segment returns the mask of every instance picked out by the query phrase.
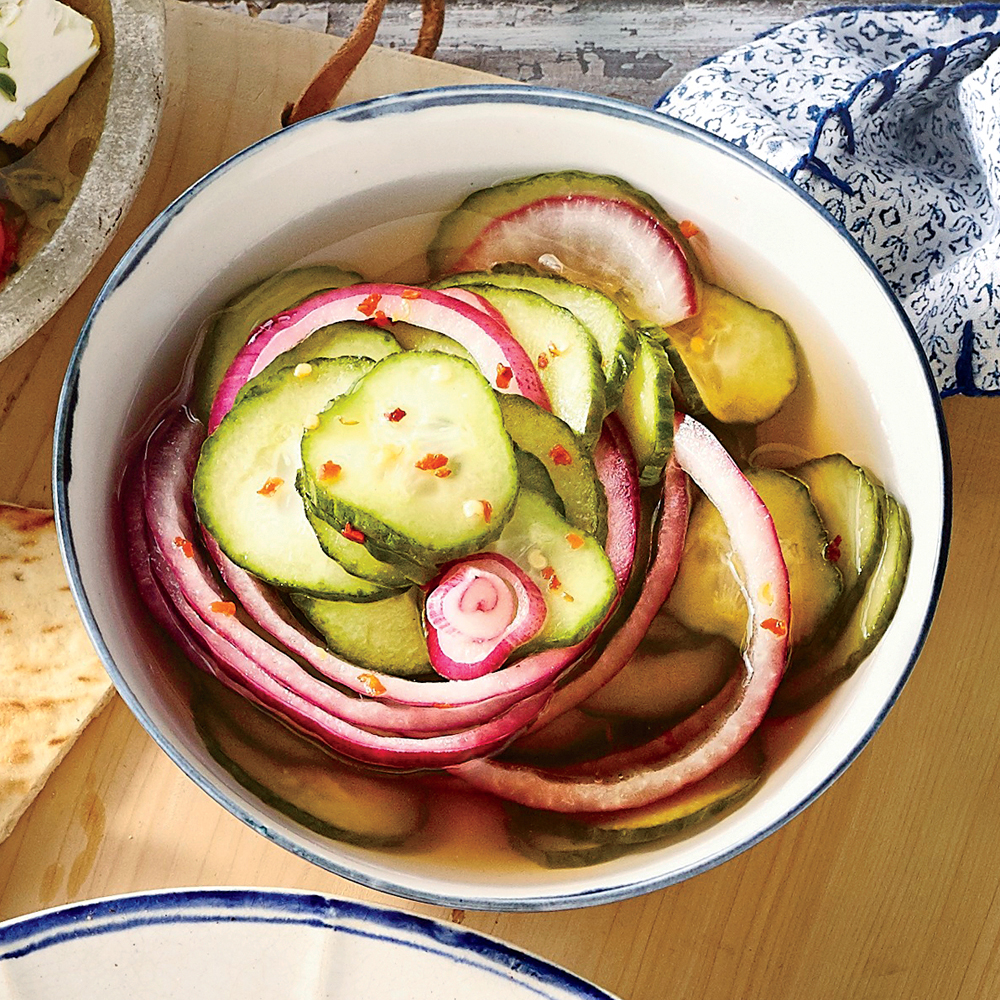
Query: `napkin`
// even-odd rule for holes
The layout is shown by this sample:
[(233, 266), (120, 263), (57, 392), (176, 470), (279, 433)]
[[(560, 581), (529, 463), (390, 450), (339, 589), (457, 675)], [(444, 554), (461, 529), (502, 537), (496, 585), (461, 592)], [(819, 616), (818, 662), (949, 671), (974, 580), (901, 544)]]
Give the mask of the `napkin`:
[(1000, 3), (936, 7), (905, 5), (831, 8), (777, 28), (696, 68), (654, 105), (657, 110), (702, 127), (742, 147), (788, 176), (845, 227), (889, 282), (913, 324), (941, 394), (1000, 394), (1000, 51)]

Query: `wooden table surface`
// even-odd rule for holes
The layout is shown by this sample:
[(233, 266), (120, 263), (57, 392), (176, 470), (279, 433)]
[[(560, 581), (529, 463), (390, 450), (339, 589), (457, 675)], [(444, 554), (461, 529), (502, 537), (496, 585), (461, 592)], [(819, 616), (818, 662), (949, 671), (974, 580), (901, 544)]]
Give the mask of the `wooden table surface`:
[[(0, 920), (70, 901), (135, 890), (194, 885), (242, 885), (305, 888), (374, 901), (461, 922), (555, 961), (628, 1000), (770, 998), (932, 1000), (1000, 997), (1000, 682), (1000, 537), (995, 529), (1000, 489), (1000, 400), (955, 398), (945, 403), (954, 461), (954, 536), (941, 604), (922, 657), (897, 705), (863, 754), (819, 801), (764, 842), (726, 864), (674, 887), (621, 903), (568, 912), (525, 914), (454, 912), (384, 897), (311, 866), (244, 827), (187, 780), (141, 729), (118, 698), (84, 733), (0, 850)], [(113, 264), (156, 210), (219, 160), (276, 127), (278, 111), (329, 53), (334, 42), (323, 34), (267, 25), (244, 16), (170, 3), (168, 24), (170, 88), (160, 141), (145, 186), (108, 254), (59, 316), (0, 366), (0, 499), (50, 505), (51, 432), (60, 380), (85, 313)], [(496, 4), (497, 8), (544, 21), (618, 11), (626, 20), (658, 8), (686, 25), (684, 59), (711, 46), (719, 15), (700, 5), (607, 3)], [(344, 95), (347, 100), (424, 83), (469, 80), (466, 68), (423, 63), (388, 52), (368, 58)], [(802, 12), (806, 4), (718, 4), (718, 8), (778, 19)], [(536, 44), (564, 48), (563, 61), (578, 58), (553, 30)], [(470, 16), (477, 11), (483, 40), (490, 37), (482, 5), (458, 4)], [(664, 60), (676, 51), (663, 39)]]

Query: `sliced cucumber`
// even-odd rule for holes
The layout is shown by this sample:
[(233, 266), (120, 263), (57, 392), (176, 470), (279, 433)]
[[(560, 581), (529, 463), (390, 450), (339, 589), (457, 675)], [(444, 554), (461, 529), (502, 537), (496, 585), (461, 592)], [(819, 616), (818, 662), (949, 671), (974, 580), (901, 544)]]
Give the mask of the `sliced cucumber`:
[(320, 633), (331, 650), (357, 666), (403, 677), (433, 675), (422, 625), (422, 610), (418, 589), (412, 588), (402, 593), (373, 603), (322, 600), (303, 594), (291, 593), (291, 600), (310, 624)]
[(790, 470), (791, 474), (805, 482), (809, 488), (810, 495), (831, 540), (826, 556), (836, 563), (843, 577), (845, 599), (852, 595), (859, 581), (865, 583), (881, 553), (884, 527), (884, 512), (878, 488), (866, 470), (853, 464), (842, 454), (833, 454), (809, 461)]
[(343, 287), (359, 282), (361, 276), (330, 265), (317, 265), (283, 272), (245, 290), (229, 302), (223, 310), (214, 316), (203, 340), (195, 367), (193, 397), (195, 416), (206, 422), (219, 386), (228, 368), (255, 328), (268, 319), (296, 305), (313, 294), (327, 289)]
[(786, 714), (805, 710), (850, 676), (874, 649), (887, 629), (898, 606), (907, 577), (911, 547), (911, 536), (908, 515), (899, 502), (880, 488), (879, 492), (885, 507), (885, 523), (884, 540), (876, 565), (863, 592), (838, 639), (826, 650), (810, 661), (795, 659), (777, 691), (773, 705), (776, 712)]
[(612, 729), (605, 720), (571, 708), (543, 726), (520, 737), (503, 751), (501, 757), (505, 762), (530, 764), (534, 766), (557, 767), (594, 759), (609, 750)]
[(707, 776), (664, 799), (646, 806), (601, 814), (597, 813), (556, 818), (557, 830), (565, 836), (575, 836), (602, 844), (633, 845), (651, 842), (681, 832), (695, 823), (703, 822), (746, 798), (755, 788), (763, 774), (765, 759), (759, 738), (752, 738), (739, 752)]
[(581, 867), (608, 861), (649, 843), (680, 835), (693, 825), (709, 821), (749, 796), (757, 786), (763, 773), (765, 759), (758, 739), (752, 738), (737, 754), (706, 777), (667, 798), (643, 807), (604, 813), (564, 814), (544, 811), (507, 803), (508, 829), (512, 845), (527, 857), (547, 868)]
[(551, 478), (545, 466), (539, 458), (529, 452), (516, 447), (515, 455), (517, 464), (519, 481), (521, 488), (530, 490), (542, 496), (551, 507), (562, 517), (566, 516), (564, 503), (556, 491)]
[[(194, 703), (195, 722), (210, 754), (243, 786), (262, 801), (314, 832), (341, 841), (362, 846), (381, 847), (400, 845), (420, 830), (427, 817), (426, 799), (417, 785), (357, 771), (316, 749), (313, 760), (275, 755), (266, 744), (249, 737), (213, 704), (202, 698)], [(256, 736), (268, 723), (255, 724)], [(282, 724), (274, 721), (275, 733)]]
[(237, 400), (276, 371), (320, 358), (349, 357), (361, 357), (377, 361), (392, 353), (398, 353), (402, 348), (391, 334), (379, 330), (368, 323), (353, 321), (345, 321), (319, 329), (288, 351), (278, 357), (240, 389)]
[(614, 859), (627, 850), (618, 845), (592, 842), (560, 835), (534, 825), (534, 812), (530, 817), (523, 809), (507, 804), (509, 818), (508, 832), (512, 846), (520, 853), (542, 867), (553, 869), (573, 868), (590, 866)]
[(306, 371), (288, 367), (271, 375), (233, 407), (202, 448), (193, 483), (193, 496), (199, 519), (231, 561), (274, 586), (301, 590), (320, 596), (348, 598), (354, 600), (380, 600), (392, 592), (383, 586), (352, 575), (321, 549), (294, 483), (301, 464), (300, 443), (304, 428), (330, 400), (349, 390), (374, 364), (362, 358), (317, 359)]
[(692, 646), (664, 653), (641, 645), (627, 665), (606, 684), (580, 706), (581, 710), (591, 715), (616, 718), (673, 720), (685, 717), (717, 694), (741, 663), (740, 651), (723, 637), (713, 637)]
[(631, 369), (636, 348), (636, 334), (617, 305), (607, 296), (600, 292), (555, 276), (541, 275), (525, 268), (501, 266), (489, 272), (478, 272), (453, 275), (434, 287), (487, 284), (505, 288), (518, 288), (539, 294), (556, 305), (569, 310), (591, 335), (600, 350), (605, 381), (605, 403), (608, 413), (617, 409), (625, 382)]
[[(418, 567), (416, 563), (405, 565), (385, 563), (371, 554), (365, 544), (348, 538), (318, 515), (307, 501), (303, 501), (306, 515), (323, 551), (331, 558), (338, 562), (351, 574), (387, 588), (400, 589), (408, 588), (413, 582), (424, 582), (431, 577), (433, 571)], [(414, 580), (414, 572), (419, 579)]]
[[(746, 474), (772, 516), (789, 574), (792, 613), (791, 634), (793, 645), (806, 641), (835, 609), (842, 587), (840, 572), (825, 556), (829, 540), (803, 482), (779, 470), (755, 469)], [(725, 637), (739, 648), (746, 640), (749, 611), (728, 533), (717, 510), (703, 498), (694, 506), (679, 572), (667, 603), (670, 611), (687, 627)]]
[(789, 328), (777, 314), (760, 308), (717, 286), (703, 284), (701, 310), (697, 315), (668, 328), (666, 333), (697, 396), (711, 415), (724, 422), (757, 424), (776, 413), (798, 382), (798, 365), (795, 343)]
[(335, 400), (302, 438), (303, 469), (298, 488), (316, 513), (339, 530), (356, 534), (381, 561), (407, 560), (430, 567), (479, 550), (499, 535), (513, 509), (518, 483), (513, 446), (503, 424), (495, 393), (473, 364), (442, 352), (404, 352), (386, 357), (347, 394)]
[(570, 523), (594, 536), (602, 545), (607, 535), (607, 498), (596, 473), (593, 457), (570, 427), (555, 415), (542, 409), (526, 397), (505, 394), (498, 397), (506, 429), (517, 446), (539, 459), (547, 471), (553, 485), (565, 508), (565, 516)]
[(599, 348), (591, 335), (576, 319), (570, 311), (554, 304), (537, 293), (488, 285), (468, 285), (469, 289), (484, 298), (502, 314), (515, 338), (535, 362), (543, 385), (548, 393), (553, 412), (590, 446), (599, 436), (605, 413), (605, 383)]
[(617, 593), (614, 573), (607, 556), (597, 540), (565, 520), (538, 494), (522, 488), (512, 516), (500, 537), (488, 548), (509, 558), (530, 575), (540, 588), (546, 601), (547, 617), (540, 633), (521, 650), (526, 653), (541, 648), (571, 645), (587, 636), (605, 617)]
[(625, 385), (618, 415), (625, 427), (634, 452), (639, 472), (640, 485), (651, 485), (659, 482), (671, 452), (673, 437), (674, 409), (671, 389), (674, 375), (667, 353), (661, 345), (640, 334), (634, 366)]
[(437, 351), (461, 357), (474, 363), (475, 359), (469, 351), (455, 340), (441, 333), (414, 326), (404, 322), (397, 322), (392, 324), (391, 331), (396, 341), (403, 349), (421, 351)]

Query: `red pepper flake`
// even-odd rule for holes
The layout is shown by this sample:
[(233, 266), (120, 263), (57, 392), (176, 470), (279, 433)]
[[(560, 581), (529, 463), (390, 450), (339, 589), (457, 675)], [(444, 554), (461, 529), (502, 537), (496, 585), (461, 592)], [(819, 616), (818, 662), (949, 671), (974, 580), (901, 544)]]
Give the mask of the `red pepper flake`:
[(446, 478), (451, 475), (453, 470), (446, 468), (440, 468), (434, 473), (437, 478)]
[(690, 220), (682, 220), (679, 224), (679, 229), (683, 237), (690, 239), (700, 234), (700, 228)]
[(386, 691), (385, 687), (375, 675), (368, 673), (363, 673), (358, 675), (358, 679), (365, 687), (368, 694), (375, 697), (383, 695)]
[(551, 579), (554, 575), (554, 569), (550, 566), (545, 566), (541, 571), (542, 578), (547, 580)]
[(342, 467), (332, 461), (326, 461), (321, 468), (319, 476), (320, 481), (328, 481), (338, 478), (342, 471)]
[(498, 363), (497, 367), (496, 384), (498, 389), (506, 389), (509, 387), (513, 377), (512, 369), (508, 366)]
[(259, 495), (267, 497), (272, 496), (276, 491), (285, 481), (279, 477), (271, 477), (267, 479), (262, 488), (257, 491)]
[(181, 536), (176, 536), (174, 539), (174, 544), (177, 548), (181, 549), (185, 557), (190, 558), (194, 558), (194, 548), (192, 542)]
[(358, 311), (364, 315), (370, 317), (374, 315), (381, 299), (381, 295), (377, 293), (373, 292), (360, 302), (357, 307)]
[(584, 539), (579, 535), (572, 532), (566, 535), (566, 539), (572, 549), (580, 549), (584, 544)]
[(842, 543), (842, 535), (837, 535), (826, 547), (825, 552), (825, 556), (828, 561), (835, 563), (841, 559), (842, 552), (840, 547)]
[(421, 298), (422, 290), (418, 288), (407, 288), (402, 291), (401, 296), (403, 299), (414, 300)]
[(405, 411), (398, 407), (384, 414), (384, 415), (387, 420), (391, 422), (399, 422), (406, 415)]
[(392, 325), (391, 321), (383, 310), (376, 310), (370, 322), (377, 327), (384, 329), (390, 329)]
[(548, 367), (549, 361), (548, 357), (544, 352), (538, 356), (537, 361), (537, 367), (540, 369), (544, 369)]
[(787, 634), (787, 626), (785, 622), (774, 618), (769, 618), (761, 621), (761, 627), (773, 633), (775, 636), (782, 637)]
[(434, 453), (429, 453), (415, 463), (415, 467), (422, 471), (430, 471), (442, 469), (449, 462), (446, 455)]
[(215, 601), (210, 604), (210, 611), (227, 616), (235, 616), (236, 612), (236, 607), (233, 602), (225, 601)]
[(350, 522), (347, 522), (341, 534), (348, 540), (357, 543), (364, 543), (366, 540), (366, 536), (360, 531), (352, 526)]
[(561, 588), (561, 582), (556, 574), (552, 573), (549, 579), (549, 590), (557, 590)]
[(483, 508), (483, 515), (485, 523), (489, 524), (491, 521), (493, 509), (492, 504), (486, 500), (481, 501)]
[(572, 464), (572, 457), (568, 451), (561, 445), (556, 444), (549, 452), (549, 456), (555, 465), (566, 466)]

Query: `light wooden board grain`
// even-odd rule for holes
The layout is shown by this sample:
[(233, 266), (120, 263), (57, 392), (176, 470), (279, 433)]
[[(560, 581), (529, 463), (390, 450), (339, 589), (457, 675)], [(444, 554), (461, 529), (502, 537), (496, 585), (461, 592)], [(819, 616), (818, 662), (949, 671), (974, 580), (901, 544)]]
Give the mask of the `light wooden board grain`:
[[(995, 857), (1000, 829), (1000, 688), (995, 679), (1000, 658), (1000, 535), (995, 531), (1000, 491), (1000, 464), (990, 460), (1000, 445), (1000, 402), (988, 399), (950, 399), (945, 407), (956, 467), (954, 539), (940, 607), (922, 657), (897, 705), (865, 751), (827, 793), (785, 827), (736, 859), (675, 887), (625, 902), (572, 912), (521, 914), (463, 913), (403, 902), (403, 908), (460, 921), (554, 960), (629, 1000), (843, 1000), (989, 1000), (1000, 995), (1000, 870)], [(155, 887), (220, 884), (306, 888), (387, 903), (395, 902), (317, 869), (246, 829), (180, 773), (116, 699), (82, 736), (0, 850), (0, 919), (71, 900)], [(172, 5), (170, 9), (171, 87), (164, 128), (147, 184), (107, 259), (53, 324), (0, 366), (0, 466), (6, 471), (1, 498), (35, 503), (49, 497), (50, 433), (59, 381), (80, 323), (105, 274), (154, 210), (224, 155), (273, 129), (280, 105), (302, 85), (333, 45), (324, 35), (254, 24), (248, 19)], [(392, 55), (370, 59), (345, 98), (439, 80), (463, 70), (426, 66)]]

